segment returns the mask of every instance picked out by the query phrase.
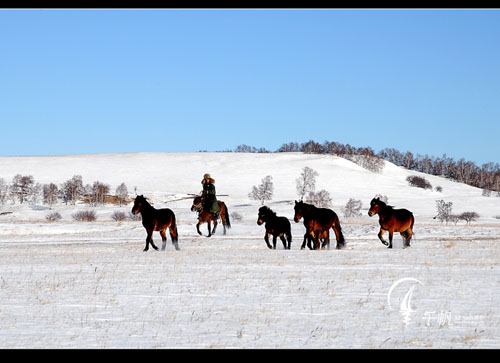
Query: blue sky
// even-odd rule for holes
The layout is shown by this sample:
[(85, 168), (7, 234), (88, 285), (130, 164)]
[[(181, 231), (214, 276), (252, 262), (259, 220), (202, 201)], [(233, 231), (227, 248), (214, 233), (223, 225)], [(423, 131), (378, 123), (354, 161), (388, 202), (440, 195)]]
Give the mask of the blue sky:
[(227, 150), (243, 144), (275, 150), (286, 142), (335, 141), (356, 146), (370, 146), (376, 151), (388, 147), (420, 154), (440, 156), (444, 153), (456, 159), (464, 158), (479, 164), (500, 161), (500, 10), (357, 10), (339, 9), (239, 10), (141, 9), (19, 10), (2, 9), (0, 13), (0, 155), (48, 155), (110, 152)]

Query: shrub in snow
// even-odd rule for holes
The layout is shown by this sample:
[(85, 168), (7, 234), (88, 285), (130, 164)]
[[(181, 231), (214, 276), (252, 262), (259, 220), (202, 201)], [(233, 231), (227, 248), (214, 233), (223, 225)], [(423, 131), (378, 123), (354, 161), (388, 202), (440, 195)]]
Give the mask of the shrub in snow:
[(111, 216), (113, 220), (118, 221), (122, 221), (126, 219), (127, 217), (125, 213), (121, 211), (115, 211)]
[(432, 189), (432, 186), (425, 178), (417, 176), (408, 176), (406, 179), (408, 182), (410, 186), (412, 186), (421, 188), (426, 189)]
[(237, 212), (232, 212), (230, 215), (231, 220), (234, 221), (238, 222), (242, 221), (243, 218), (241, 214)]
[(96, 220), (96, 214), (94, 211), (82, 210), (84, 211), (79, 211), (73, 214), (72, 217), (75, 221), (83, 221), (92, 222)]
[(54, 221), (62, 219), (61, 215), (57, 212), (53, 213), (51, 213), (46, 216), (46, 219), (50, 221)]
[(482, 192), (482, 196), (490, 197), (491, 195), (491, 190), (487, 189), (483, 189)]

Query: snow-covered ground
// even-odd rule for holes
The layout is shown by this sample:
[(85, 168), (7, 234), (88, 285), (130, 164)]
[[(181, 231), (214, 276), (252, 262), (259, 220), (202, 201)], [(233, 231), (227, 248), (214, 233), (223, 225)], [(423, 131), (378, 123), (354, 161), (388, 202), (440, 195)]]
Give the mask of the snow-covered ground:
[[(148, 197), (156, 208), (170, 207), (177, 215), (180, 251), (175, 251), (168, 240), (166, 251), (143, 251), (146, 234), (139, 221), (114, 222), (110, 216), (116, 211), (130, 211), (131, 204), (121, 207), (109, 205), (95, 208), (98, 218), (96, 222), (74, 222), (71, 217), (74, 211), (92, 208), (82, 204), (76, 206), (57, 204), (50, 211), (45, 205), (3, 204), (0, 212), (13, 212), (0, 216), (0, 348), (467, 348), (500, 348), (500, 218), (500, 197), (483, 197), (481, 190), (434, 176), (424, 175), (434, 187), (440, 185), (444, 191), (424, 190), (408, 186), (406, 176), (419, 174), (387, 163), (381, 174), (374, 174), (345, 159), (325, 155), (222, 153), (128, 153), (37, 157), (0, 157), (0, 177), (9, 183), (15, 174), (32, 175), (38, 183), (60, 183), (80, 174), (85, 184), (100, 181), (110, 185), (112, 192), (122, 182)], [(295, 182), (305, 165), (318, 171), (316, 190), (327, 189), (333, 200), (333, 208), (338, 214), (348, 243), (344, 250), (300, 250), (305, 227), (293, 222), (293, 205), (296, 198)], [(231, 212), (241, 216), (224, 237), (221, 226), (210, 239), (196, 233), (196, 215), (190, 211), (191, 199), (178, 199), (201, 190), (201, 178), (207, 171), (216, 180), (217, 191)], [(412, 248), (403, 249), (399, 233), (394, 236), (395, 249), (389, 250), (378, 241), (378, 217), (367, 217), (369, 201), (376, 194), (386, 195), (391, 205), (412, 210), (416, 219)], [(265, 227), (256, 225), (259, 202), (249, 199), (247, 193), (267, 175), (273, 175), (274, 198), (265, 205), (292, 221), (292, 250), (284, 250), (278, 241), (277, 250), (268, 250), (263, 239)], [(442, 225), (434, 219), (437, 198), (453, 202), (453, 212), (476, 211), (481, 217), (469, 226), (464, 223)], [(343, 218), (342, 208), (350, 197), (363, 201), (363, 216), (352, 219)], [(45, 215), (57, 211), (64, 217), (58, 222), (46, 222)], [(155, 242), (162, 241), (155, 231)], [(205, 223), (200, 229), (207, 235)]]

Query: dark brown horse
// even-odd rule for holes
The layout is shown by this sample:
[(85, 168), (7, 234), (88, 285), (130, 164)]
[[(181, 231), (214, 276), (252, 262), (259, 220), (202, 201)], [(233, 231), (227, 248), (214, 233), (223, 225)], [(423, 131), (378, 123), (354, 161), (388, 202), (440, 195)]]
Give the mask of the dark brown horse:
[[(319, 208), (311, 204), (304, 203), (303, 201), (295, 202), (294, 211), (295, 209), (294, 221), (299, 222), (301, 218), (304, 218), (304, 225), (306, 228), (306, 232), (301, 249), (305, 248), (306, 240), (308, 244), (309, 249), (318, 249), (320, 246), (320, 238), (324, 239), (322, 246), (322, 248), (329, 244), (329, 229), (332, 228), (335, 232), (337, 243), (336, 248), (341, 250), (345, 245), (345, 241), (337, 214), (333, 210), (326, 208)], [(315, 242), (314, 247), (310, 246), (313, 239)]]
[(152, 237), (153, 231), (159, 231), (163, 241), (162, 250), (165, 250), (167, 238), (166, 235), (166, 229), (169, 228), (171, 239), (176, 250), (179, 250), (178, 241), (178, 235), (176, 225), (176, 219), (173, 211), (167, 208), (161, 209), (156, 209), (152, 206), (149, 203), (143, 195), (141, 195), (136, 197), (131, 211), (133, 215), (141, 213), (142, 219), (142, 223), (147, 232), (146, 245), (143, 251), (148, 251), (150, 243), (155, 250), (159, 250), (154, 243)]
[[(277, 216), (276, 213), (266, 206), (264, 206), (259, 209), (258, 214), (257, 224), (260, 225), (265, 224), (266, 233), (264, 237), (265, 241), (267, 245), (270, 249), (276, 249), (277, 236), (278, 238), (279, 236), (281, 240), (285, 249), (290, 249), (292, 240), (291, 230), (291, 226), (289, 220), (285, 217), (281, 216)], [(273, 235), (273, 247), (269, 242), (269, 236)], [(288, 239), (288, 245), (286, 244)]]
[[(380, 230), (378, 236), (382, 243), (392, 249), (393, 232), (400, 232), (404, 242), (404, 247), (410, 247), (410, 243), (413, 233), (414, 217), (412, 213), (406, 209), (395, 209), (379, 199), (380, 198), (374, 198), (370, 203), (370, 207), (368, 214), (370, 217), (376, 214), (379, 215)], [(385, 231), (389, 231), (389, 243), (382, 238)]]
[[(196, 226), (198, 234), (203, 235), (199, 228), (202, 223), (207, 222), (208, 226), (208, 237), (215, 233), (218, 223), (216, 218), (214, 218), (213, 214), (203, 209), (203, 200), (201, 196), (196, 196), (193, 201), (191, 211), (198, 211), (198, 222)], [(217, 200), (220, 207), (219, 217), (221, 218), (223, 227), (223, 234), (226, 235), (226, 228), (231, 228), (229, 213), (226, 205), (223, 201)], [(214, 224), (212, 231), (211, 229), (211, 224), (212, 220)]]

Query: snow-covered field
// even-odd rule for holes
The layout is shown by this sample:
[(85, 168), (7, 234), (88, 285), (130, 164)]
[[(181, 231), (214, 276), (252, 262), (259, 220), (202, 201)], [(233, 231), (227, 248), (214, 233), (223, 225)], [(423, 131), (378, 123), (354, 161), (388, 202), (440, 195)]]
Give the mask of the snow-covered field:
[[(33, 175), (37, 182), (60, 184), (75, 175), (82, 175), (84, 183), (92, 184), (96, 180), (109, 184), (112, 191), (122, 182), (148, 197), (156, 208), (170, 207), (177, 215), (180, 251), (175, 251), (168, 240), (166, 251), (143, 251), (146, 234), (140, 222), (129, 221), (115, 222), (110, 217), (116, 210), (128, 212), (132, 204), (122, 207), (109, 205), (95, 208), (98, 218), (96, 222), (74, 222), (71, 217), (74, 211), (92, 208), (83, 204), (74, 206), (59, 204), (49, 210), (46, 205), (4, 204), (0, 212), (13, 212), (0, 217), (0, 348), (468, 348), (500, 348), (500, 218), (500, 197), (482, 197), (481, 190), (434, 176), (425, 176), (434, 187), (440, 184), (442, 192), (409, 187), (405, 177), (418, 174), (387, 163), (381, 174), (374, 174), (344, 159), (326, 155), (211, 153), (129, 153), (49, 157), (0, 157), (0, 177), (9, 183), (15, 174)], [(304, 226), (293, 222), (293, 205), (296, 198), (295, 181), (305, 165), (318, 171), (316, 190), (327, 189), (333, 200), (333, 208), (338, 214), (348, 243), (344, 250), (300, 250)], [(174, 200), (201, 190), (201, 178), (207, 171), (216, 180), (217, 191), (231, 212), (241, 216), (224, 237), (221, 225), (210, 239), (195, 233), (196, 215), (190, 211), (191, 200)], [(395, 249), (389, 250), (378, 241), (378, 217), (367, 217), (369, 201), (376, 194), (386, 195), (391, 205), (412, 210), (416, 219), (412, 248), (403, 249), (400, 234), (394, 236)], [(292, 250), (284, 250), (279, 241), (276, 250), (268, 250), (263, 239), (265, 227), (256, 225), (259, 202), (249, 199), (247, 193), (267, 175), (273, 175), (274, 196), (267, 206), (292, 221)], [(481, 216), (476, 222), (442, 225), (434, 219), (437, 198), (453, 202), (453, 212), (475, 211)], [(363, 216), (353, 219), (344, 219), (342, 209), (349, 198), (363, 200)], [(46, 222), (45, 215), (57, 211), (64, 217), (58, 222)], [(205, 223), (200, 229), (207, 235)], [(153, 239), (161, 241), (156, 231)]]

